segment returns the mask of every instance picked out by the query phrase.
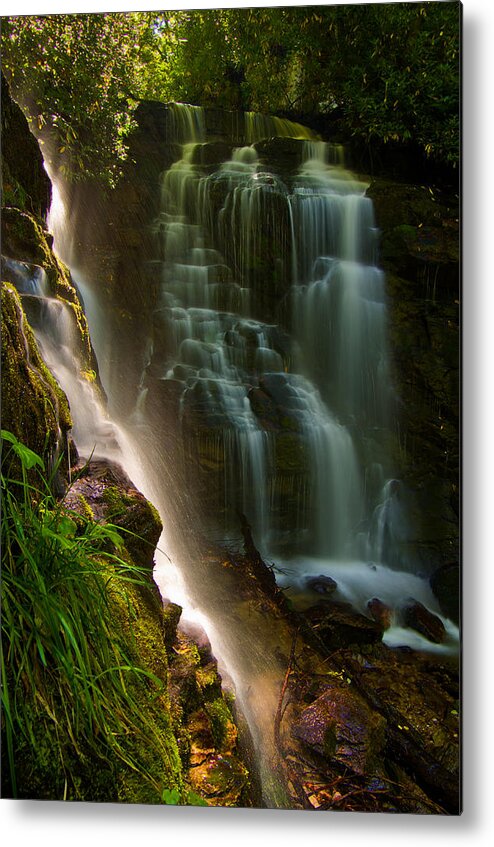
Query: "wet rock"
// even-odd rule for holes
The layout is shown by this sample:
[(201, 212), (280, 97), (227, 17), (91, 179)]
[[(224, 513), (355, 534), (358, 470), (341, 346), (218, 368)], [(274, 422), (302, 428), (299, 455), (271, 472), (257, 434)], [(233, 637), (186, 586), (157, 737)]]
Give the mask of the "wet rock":
[(378, 598), (373, 598), (367, 602), (367, 607), (372, 618), (375, 621), (382, 626), (384, 630), (388, 629), (391, 625), (393, 616), (393, 610)]
[(391, 650), (383, 644), (373, 650), (371, 662), (361, 663), (346, 655), (345, 668), (355, 686), (372, 708), (386, 717), (386, 767), (391, 775), (396, 764), (398, 770), (393, 778), (401, 782), (400, 771), (404, 770), (416, 785), (420, 787), (433, 802), (440, 805), (442, 813), (459, 814), (459, 750), (458, 746), (459, 726), (458, 704), (459, 688), (456, 662), (445, 661), (443, 657), (430, 656), (412, 651)]
[(431, 262), (446, 270), (446, 266), (450, 266), (448, 270), (458, 278), (458, 212), (456, 200), (445, 196), (440, 191), (434, 191), (427, 186), (402, 183), (377, 178), (372, 180), (367, 194), (373, 201), (379, 226), (383, 229), (383, 258), (388, 261), (413, 264)]
[(355, 611), (349, 604), (332, 601), (321, 606), (316, 606), (306, 612), (306, 617), (326, 649), (332, 651), (352, 645), (359, 646), (373, 644), (381, 641), (383, 632), (383, 625)]
[(285, 374), (268, 373), (263, 375), (258, 382), (260, 386), (273, 400), (276, 404), (282, 407), (287, 406), (295, 394), (289, 383)]
[(248, 772), (244, 765), (234, 756), (212, 753), (205, 756), (204, 760), (191, 768), (189, 772), (190, 782), (195, 791), (206, 797), (208, 805), (225, 807), (238, 805), (239, 799), (248, 779)]
[(270, 327), (270, 342), (274, 350), (278, 352), (282, 359), (285, 367), (288, 367), (291, 361), (293, 343), (290, 336), (277, 325)]
[(169, 654), (169, 688), (172, 711), (181, 730), (179, 740), (182, 759), (187, 770), (191, 787), (212, 806), (229, 806), (236, 805), (248, 780), (248, 772), (237, 751), (238, 732), (228, 703), (223, 693), (216, 662), (211, 656), (209, 649), (201, 649), (191, 637), (179, 628), (174, 644), (173, 652)]
[(182, 613), (182, 607), (174, 603), (171, 602), (164, 605), (163, 610), (163, 621), (165, 645), (170, 648), (176, 640), (178, 624)]
[(430, 577), (430, 583), (432, 590), (440, 605), (443, 614), (458, 625), (459, 621), (460, 570), (458, 563), (451, 563), (441, 567)]
[(253, 412), (260, 421), (264, 429), (277, 429), (279, 425), (278, 416), (276, 405), (271, 397), (264, 391), (260, 388), (255, 387), (250, 389), (248, 396), (251, 407)]
[(397, 391), (403, 402), (400, 415), (401, 436), (411, 445), (402, 477), (414, 490), (417, 499), (415, 548), (420, 560), (420, 567), (430, 573), (449, 562), (459, 548), (458, 530), (459, 454), (459, 290), (459, 239), (458, 198), (426, 185), (416, 185), (375, 178), (366, 193), (374, 203), (377, 224), (381, 232), (380, 261), (385, 272), (389, 307), (389, 327)]
[(301, 139), (289, 138), (273, 138), (260, 141), (254, 144), (256, 150), (261, 161), (267, 163), (279, 173), (283, 175), (286, 175), (297, 170), (303, 160), (304, 150), (304, 141)]
[[(272, 429), (285, 430), (291, 432), (300, 432), (302, 428), (301, 418), (303, 414), (299, 409), (300, 401), (291, 389), (285, 392), (281, 388), (281, 394), (284, 394), (284, 403), (280, 401), (280, 394), (276, 400), (276, 389), (273, 391), (268, 389), (268, 385), (272, 382), (281, 386), (284, 382), (284, 376), (280, 374), (270, 374), (260, 379), (260, 387), (251, 389), (249, 396), (252, 409), (265, 429)], [(275, 382), (277, 376), (281, 376), (281, 381)]]
[(293, 474), (303, 475), (307, 473), (308, 465), (307, 447), (297, 433), (287, 432), (278, 433), (275, 443), (275, 462), (276, 472), (280, 474)]
[(445, 635), (445, 628), (440, 618), (431, 612), (421, 603), (412, 598), (401, 608), (401, 613), (404, 624), (423, 635), (430, 641), (438, 644), (443, 642)]
[(335, 684), (303, 711), (298, 722), (292, 728), (293, 735), (318, 754), (339, 764), (357, 774), (367, 774), (380, 771), (380, 758), (382, 754), (386, 721), (382, 716), (371, 710), (360, 696), (349, 688)]
[(207, 166), (214, 165), (218, 165), (230, 159), (232, 151), (232, 145), (222, 141), (209, 142), (196, 145), (191, 154), (191, 163), (195, 165)]
[(173, 372), (175, 379), (184, 382), (195, 377), (197, 373), (196, 369), (190, 366), (179, 363), (173, 368)]
[(74, 511), (98, 521), (109, 523), (124, 530), (121, 536), (124, 545), (130, 556), (133, 563), (141, 567), (152, 568), (154, 564), (154, 554), (162, 529), (162, 524), (158, 513), (152, 504), (137, 490), (119, 464), (106, 460), (92, 460), (79, 470), (77, 478), (73, 481), (65, 498), (66, 505)]
[(324, 575), (318, 575), (320, 576), (308, 578), (306, 582), (306, 587), (310, 590), (322, 595), (330, 595), (334, 593), (338, 587), (336, 581), (331, 577)]
[(148, 390), (145, 402), (146, 407), (152, 414), (156, 414), (167, 420), (174, 422), (178, 420), (180, 401), (185, 389), (185, 383), (179, 379), (165, 378), (152, 378), (149, 374), (146, 377), (146, 386)]

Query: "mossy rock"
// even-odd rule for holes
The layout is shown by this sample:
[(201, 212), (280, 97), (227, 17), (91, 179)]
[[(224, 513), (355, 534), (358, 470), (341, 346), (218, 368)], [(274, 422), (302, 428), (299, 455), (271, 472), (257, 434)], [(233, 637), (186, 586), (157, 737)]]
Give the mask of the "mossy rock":
[(208, 166), (219, 165), (226, 161), (231, 157), (233, 145), (222, 141), (214, 141), (196, 145), (192, 151), (191, 156), (191, 163), (195, 165), (203, 166)]
[(171, 648), (176, 640), (177, 636), (177, 628), (182, 612), (182, 608), (177, 604), (170, 602), (165, 605), (163, 609), (164, 637), (167, 648)]
[(69, 271), (55, 256), (52, 249), (53, 243), (53, 236), (45, 230), (39, 221), (31, 214), (12, 207), (3, 207), (2, 212), (2, 252), (9, 257), (37, 265), (45, 269), (52, 296), (56, 295), (58, 291), (58, 285), (65, 289), (65, 299), (72, 300), (76, 299), (76, 292), (69, 280)]
[(2, 208), (2, 254), (15, 260), (38, 266), (45, 271), (49, 295), (63, 300), (72, 312), (78, 336), (78, 352), (83, 370), (93, 371), (97, 374), (98, 367), (90, 339), (88, 323), (68, 268), (52, 251), (53, 238), (33, 215), (15, 208)]
[(232, 755), (211, 754), (199, 765), (191, 769), (189, 779), (194, 790), (206, 798), (208, 805), (224, 807), (238, 806), (243, 791), (248, 781), (248, 771), (241, 761)]
[(74, 469), (77, 474), (65, 499), (67, 505), (76, 512), (85, 516), (89, 509), (96, 520), (112, 524), (122, 530), (121, 538), (129, 559), (140, 568), (152, 569), (154, 562), (154, 552), (163, 528), (161, 519), (156, 509), (133, 485), (131, 481), (119, 465), (105, 460), (92, 460), (82, 468)]
[(216, 748), (221, 752), (233, 749), (236, 743), (238, 734), (237, 729), (233, 721), (232, 715), (224, 697), (218, 697), (211, 702), (205, 704), (205, 708), (208, 716), (212, 734)]
[(305, 143), (303, 139), (285, 137), (267, 139), (257, 142), (253, 145), (257, 152), (262, 163), (272, 168), (284, 178), (292, 174), (299, 168), (303, 161), (305, 152)]
[(11, 284), (2, 284), (2, 291), (2, 427), (11, 432), (21, 441), (41, 456), (55, 457), (58, 451), (66, 446), (68, 433), (72, 426), (71, 414), (66, 396), (42, 360), (35, 338), (27, 320), (18, 294)]

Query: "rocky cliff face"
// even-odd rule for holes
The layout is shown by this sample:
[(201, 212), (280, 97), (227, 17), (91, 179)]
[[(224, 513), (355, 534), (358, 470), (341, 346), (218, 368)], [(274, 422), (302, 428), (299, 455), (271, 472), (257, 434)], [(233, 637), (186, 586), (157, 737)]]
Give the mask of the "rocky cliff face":
[(51, 183), (43, 166), (43, 162), (38, 143), (30, 132), (27, 120), (19, 107), (11, 98), (7, 82), (1, 74), (1, 101), (2, 167), (2, 206), (13, 206), (21, 208), (33, 214), (45, 222), (51, 199)]
[(459, 444), (460, 328), (460, 275), (458, 198), (435, 188), (374, 179), (368, 191), (375, 205), (377, 222), (381, 230), (381, 261), (386, 273), (390, 320), (391, 347), (393, 352), (393, 372), (399, 395), (400, 462), (404, 478), (413, 493), (416, 518), (416, 545), (425, 568), (429, 571), (438, 569), (451, 580), (456, 607), (455, 620), (458, 616), (459, 498)]

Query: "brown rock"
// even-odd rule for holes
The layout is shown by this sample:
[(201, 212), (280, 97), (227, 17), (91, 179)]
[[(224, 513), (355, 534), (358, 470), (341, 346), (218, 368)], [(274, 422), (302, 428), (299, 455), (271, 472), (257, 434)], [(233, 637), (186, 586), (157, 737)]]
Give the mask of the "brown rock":
[(442, 643), (445, 636), (445, 628), (440, 618), (431, 612), (421, 603), (411, 598), (404, 606), (401, 611), (404, 624), (423, 635), (430, 641), (437, 643)]
[(370, 614), (374, 621), (381, 625), (386, 630), (391, 626), (393, 613), (391, 608), (378, 598), (373, 598), (368, 601), (367, 606)]
[(349, 769), (357, 774), (368, 774), (379, 770), (379, 759), (384, 741), (385, 718), (369, 708), (362, 698), (349, 688), (339, 684), (331, 687), (312, 704), (303, 711), (299, 720), (292, 729), (292, 734), (317, 753)]
[(336, 581), (331, 577), (324, 575), (320, 575), (318, 576), (309, 578), (306, 583), (308, 589), (322, 595), (331, 595), (338, 588)]
[(330, 601), (307, 610), (306, 616), (311, 626), (315, 629), (320, 640), (328, 650), (332, 651), (352, 645), (360, 645), (374, 644), (382, 640), (383, 626), (375, 621), (357, 612), (348, 604)]

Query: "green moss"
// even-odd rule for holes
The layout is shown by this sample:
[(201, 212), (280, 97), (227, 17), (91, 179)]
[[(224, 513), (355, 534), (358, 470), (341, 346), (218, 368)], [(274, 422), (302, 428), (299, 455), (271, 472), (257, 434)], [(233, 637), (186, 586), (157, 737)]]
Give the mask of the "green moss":
[(64, 301), (72, 311), (79, 341), (79, 353), (83, 371), (96, 372), (96, 363), (90, 339), (88, 324), (68, 268), (54, 253), (52, 247), (53, 238), (43, 228), (37, 219), (31, 214), (12, 207), (2, 208), (2, 251), (7, 255), (18, 260), (35, 264), (45, 269), (50, 295)]
[(102, 496), (107, 506), (106, 520), (124, 529), (122, 538), (126, 548), (133, 562), (142, 567), (152, 567), (154, 551), (162, 530), (162, 523), (156, 508), (138, 492), (129, 493), (116, 486), (110, 486), (105, 489)]
[(86, 499), (80, 492), (77, 496), (78, 498), (78, 502), (82, 516), (88, 520), (94, 520), (94, 515), (90, 505), (89, 504)]
[(170, 648), (176, 640), (177, 634), (177, 629), (180, 618), (183, 609), (178, 605), (174, 603), (168, 603), (163, 609), (164, 636), (166, 645)]
[(135, 774), (128, 772), (119, 785), (119, 799), (123, 802), (154, 803), (163, 802), (163, 791), (177, 791), (181, 802), (186, 802), (187, 789), (184, 782), (182, 761), (176, 735), (180, 735), (180, 727), (172, 715), (168, 690), (168, 662), (164, 640), (162, 606), (156, 587), (150, 581), (149, 586), (136, 584), (124, 586), (118, 583), (109, 584), (110, 610), (116, 637), (122, 638), (129, 646), (131, 657), (153, 677), (135, 685), (133, 693), (137, 709), (146, 715), (147, 731), (141, 734), (136, 734), (133, 740), (133, 754), (153, 778), (146, 784)]
[(104, 491), (102, 496), (104, 501), (108, 507), (106, 516), (108, 521), (113, 522), (117, 519), (122, 517), (126, 512), (128, 508), (132, 503), (132, 498), (119, 488), (116, 486), (108, 486)]
[(212, 734), (216, 747), (221, 751), (231, 735), (233, 724), (232, 716), (227, 704), (224, 699), (221, 697), (205, 705), (206, 710), (209, 720)]
[(210, 701), (214, 698), (217, 698), (221, 693), (221, 681), (217, 669), (216, 663), (213, 661), (203, 666), (198, 667), (196, 671), (196, 678), (198, 686), (204, 700)]
[(66, 396), (42, 360), (32, 331), (28, 323), (17, 292), (11, 284), (3, 283), (2, 291), (2, 425), (38, 454), (44, 455), (46, 451), (53, 456), (56, 452), (60, 443), (64, 448), (72, 421)]

